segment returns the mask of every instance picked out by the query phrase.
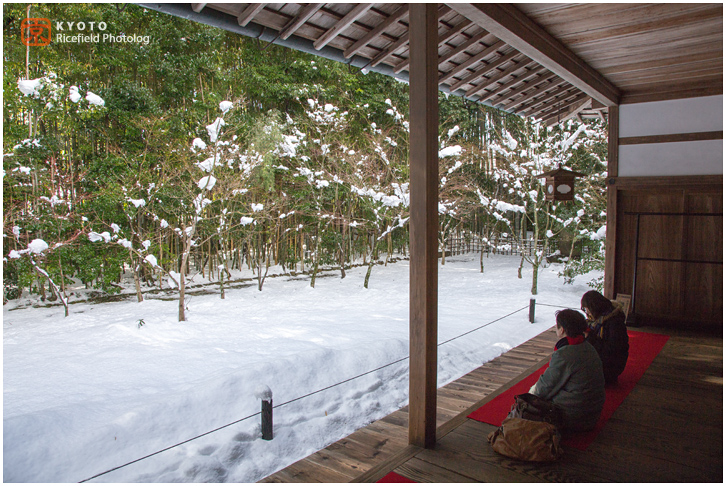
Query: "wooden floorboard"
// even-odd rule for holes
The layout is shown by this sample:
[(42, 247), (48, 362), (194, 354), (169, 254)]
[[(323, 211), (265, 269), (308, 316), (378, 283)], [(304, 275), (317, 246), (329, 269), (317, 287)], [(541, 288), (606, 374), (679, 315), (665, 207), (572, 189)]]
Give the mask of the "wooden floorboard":
[(266, 478), (262, 482), (374, 482), (392, 471), (419, 482), (723, 482), (723, 337), (705, 337), (691, 333), (670, 331), (671, 338), (635, 388), (616, 411), (593, 443), (584, 451), (566, 447), (564, 457), (555, 463), (543, 464), (516, 461), (496, 454), (487, 441), (487, 434), (496, 427), (468, 419), (467, 415), (546, 363), (556, 340), (554, 331), (550, 329), (441, 388), (437, 396), (437, 442), (434, 449), (423, 449), (408, 445), (408, 408), (404, 407), (318, 452)]
[(457, 472), (442, 468), (421, 460), (414, 457), (395, 470), (395, 472), (417, 482), (426, 483), (470, 483), (472, 480), (468, 477), (457, 473)]

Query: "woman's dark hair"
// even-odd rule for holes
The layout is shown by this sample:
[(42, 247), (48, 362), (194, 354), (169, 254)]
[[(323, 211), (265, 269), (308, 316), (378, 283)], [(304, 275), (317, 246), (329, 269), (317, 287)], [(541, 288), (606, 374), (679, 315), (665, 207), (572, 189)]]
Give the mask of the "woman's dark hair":
[(608, 314), (614, 310), (614, 307), (610, 300), (597, 291), (591, 290), (584, 294), (581, 299), (581, 307), (590, 311), (590, 312), (595, 319)]
[(570, 337), (575, 337), (583, 334), (587, 327), (587, 322), (584, 316), (579, 311), (572, 309), (565, 309), (555, 312), (556, 322), (558, 326), (564, 329), (566, 335)]

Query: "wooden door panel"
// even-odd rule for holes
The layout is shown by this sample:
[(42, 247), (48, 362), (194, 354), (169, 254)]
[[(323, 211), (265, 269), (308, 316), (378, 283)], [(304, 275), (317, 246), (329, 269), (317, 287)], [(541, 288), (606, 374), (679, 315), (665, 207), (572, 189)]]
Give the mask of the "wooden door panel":
[[(685, 183), (679, 186), (674, 179), (651, 183), (644, 178), (642, 186), (633, 183), (617, 190), (617, 219), (614, 287), (616, 293), (633, 294), (633, 280), (635, 264), (635, 242), (637, 216), (631, 213), (639, 213), (638, 238), (637, 286), (634, 301), (634, 314), (645, 319), (687, 323), (723, 322), (723, 269), (722, 265), (723, 245), (722, 184)], [(641, 213), (678, 213), (647, 215)], [(697, 216), (693, 213), (716, 215)]]

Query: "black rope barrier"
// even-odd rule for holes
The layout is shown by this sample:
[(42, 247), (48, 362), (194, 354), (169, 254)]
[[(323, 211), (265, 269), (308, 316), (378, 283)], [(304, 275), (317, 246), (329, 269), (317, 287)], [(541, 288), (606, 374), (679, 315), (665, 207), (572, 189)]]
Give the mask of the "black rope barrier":
[(225, 428), (261, 414), (261, 411), (248, 416), (225, 425), (178, 443), (142, 457), (93, 476), (78, 482), (83, 483), (130, 465), (143, 460), (159, 454), (166, 451), (192, 441), (213, 433)]
[(409, 355), (405, 357), (377, 368), (363, 373), (335, 384), (329, 386), (302, 396), (277, 405), (272, 408), (277, 408), (311, 396), (321, 392), (351, 381), (361, 377), (375, 372), (387, 367), (409, 359)]
[(440, 346), (447, 343), (464, 336), (481, 329), (489, 325), (504, 319), (512, 315), (522, 311), (529, 308), (529, 306), (524, 306), (526, 307), (521, 308), (495, 320), (478, 327), (472, 330), (466, 332), (460, 335), (440, 343), (436, 346)]
[[(191, 438), (160, 450), (90, 477), (78, 482), (84, 483), (104, 475), (146, 459), (213, 433), (261, 414), (260, 411), (250, 415)], [(407, 360), (411, 356), (407, 356), (397, 360), (368, 371), (318, 390), (282, 403), (274, 406), (273, 409), (278, 408), (314, 395), (359, 378)], [(494, 323), (502, 320), (530, 307), (526, 306), (476, 328), (437, 344), (438, 347), (488, 326)]]
[(535, 303), (535, 305), (540, 306), (544, 306), (560, 308), (564, 309), (569, 308), (568, 306), (558, 305), (547, 304), (539, 303)]

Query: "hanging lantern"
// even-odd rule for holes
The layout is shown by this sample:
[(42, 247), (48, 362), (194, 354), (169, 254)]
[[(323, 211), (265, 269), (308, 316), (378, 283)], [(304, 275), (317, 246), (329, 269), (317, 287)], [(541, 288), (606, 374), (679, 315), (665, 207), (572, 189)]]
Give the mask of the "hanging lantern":
[(534, 176), (540, 178), (545, 178), (545, 193), (547, 201), (572, 201), (574, 198), (575, 182), (575, 177), (584, 177), (585, 174), (568, 170), (562, 168), (562, 164), (559, 164), (559, 168)]

